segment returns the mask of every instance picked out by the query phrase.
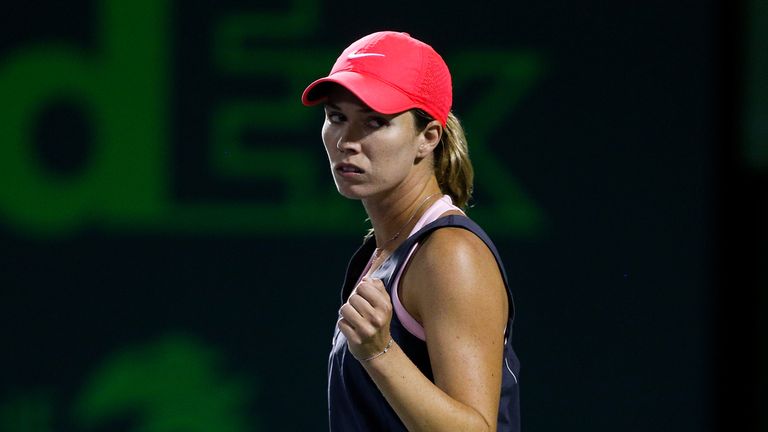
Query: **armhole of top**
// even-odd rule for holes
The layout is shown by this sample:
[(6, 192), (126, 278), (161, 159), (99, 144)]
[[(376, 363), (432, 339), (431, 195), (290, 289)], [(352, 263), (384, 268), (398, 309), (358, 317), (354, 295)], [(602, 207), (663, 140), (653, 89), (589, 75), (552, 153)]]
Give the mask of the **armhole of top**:
[[(416, 242), (411, 249), (406, 257), (405, 262), (398, 273), (393, 279), (392, 292), (392, 296), (393, 308), (398, 318), (405, 329), (415, 337), (426, 342), (426, 335), (422, 324), (417, 321), (408, 311), (403, 304), (401, 300), (401, 292), (400, 290), (402, 278), (405, 274), (410, 266), (411, 260), (421, 247), (421, 242)], [(433, 221), (447, 216), (456, 215), (466, 216), (464, 212), (459, 209), (449, 209), (438, 215)]]
[[(401, 295), (400, 289), (402, 277), (410, 266), (412, 258), (421, 247), (421, 242), (416, 242), (411, 249), (406, 257), (405, 263), (393, 280), (392, 293), (392, 298), (393, 308), (398, 318), (405, 329), (413, 336), (423, 341), (426, 341), (426, 335), (423, 326), (407, 310), (400, 299)], [(479, 234), (469, 230), (489, 249), (494, 256), (503, 283), (507, 298), (508, 305), (507, 318), (507, 324), (503, 327), (504, 341), (506, 346), (509, 328), (508, 324), (514, 315), (514, 302), (508, 287), (506, 278), (499, 262), (493, 250)], [(436, 220), (446, 216), (445, 212), (439, 216)]]
[(402, 277), (405, 273), (410, 265), (412, 256), (417, 252), (420, 247), (420, 243), (416, 242), (407, 256), (406, 261), (396, 276), (392, 288), (392, 296), (393, 308), (398, 318), (405, 329), (413, 336), (423, 341), (426, 341), (426, 335), (423, 327), (407, 310), (400, 299), (400, 289)]

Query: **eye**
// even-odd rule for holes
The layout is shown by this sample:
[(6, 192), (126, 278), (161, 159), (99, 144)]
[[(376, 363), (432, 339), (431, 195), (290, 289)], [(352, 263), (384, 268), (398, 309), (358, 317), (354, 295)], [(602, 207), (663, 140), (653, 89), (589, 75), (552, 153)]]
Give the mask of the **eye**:
[(346, 117), (341, 112), (335, 111), (326, 111), (326, 117), (330, 123), (332, 123), (337, 124), (345, 121)]
[(389, 125), (389, 121), (383, 117), (377, 116), (371, 116), (373, 117), (369, 117), (366, 121), (366, 126), (372, 129), (378, 129)]

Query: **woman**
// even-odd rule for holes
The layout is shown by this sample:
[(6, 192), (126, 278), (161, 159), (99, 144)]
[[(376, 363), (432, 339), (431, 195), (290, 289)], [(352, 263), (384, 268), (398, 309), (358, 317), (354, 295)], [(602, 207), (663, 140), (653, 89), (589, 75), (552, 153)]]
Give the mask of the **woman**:
[(450, 72), (441, 57), (428, 45), (404, 33), (378, 32), (356, 41), (339, 56), (329, 75), (310, 84), (301, 97), (306, 106), (324, 103), (325, 113), (322, 136), (339, 193), (348, 198), (361, 200), (374, 229), (349, 263), (329, 365), (329, 419), (331, 431), (519, 431), (518, 362), (509, 341), (513, 312), (512, 301), (501, 262), (490, 238), (462, 212), (472, 191), (472, 171), (462, 127), (450, 111), (452, 96)]

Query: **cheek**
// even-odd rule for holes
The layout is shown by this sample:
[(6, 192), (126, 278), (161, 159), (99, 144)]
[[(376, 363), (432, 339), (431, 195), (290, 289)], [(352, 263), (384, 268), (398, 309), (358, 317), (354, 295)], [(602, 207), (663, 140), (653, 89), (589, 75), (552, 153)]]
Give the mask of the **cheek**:
[(334, 138), (330, 128), (328, 128), (327, 124), (329, 123), (325, 122), (321, 131), (321, 136), (326, 152), (326, 153), (330, 153), (330, 150), (335, 147), (335, 143), (338, 141), (334, 141)]
[(407, 148), (397, 140), (386, 145), (372, 146), (367, 149), (366, 154), (379, 175), (387, 182), (401, 180), (407, 176), (413, 167), (413, 157)]
[(392, 134), (382, 141), (387, 145), (382, 145), (378, 157), (385, 159), (398, 171), (409, 169), (412, 165), (416, 155), (414, 151), (414, 143), (413, 136), (401, 132)]

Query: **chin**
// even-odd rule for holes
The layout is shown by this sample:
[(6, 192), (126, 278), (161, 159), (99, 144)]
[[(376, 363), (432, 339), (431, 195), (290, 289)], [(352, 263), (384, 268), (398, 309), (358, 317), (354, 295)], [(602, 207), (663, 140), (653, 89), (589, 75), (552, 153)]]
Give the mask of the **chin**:
[(348, 188), (336, 188), (339, 193), (339, 194), (346, 198), (355, 200), (359, 200), (363, 198), (368, 195), (357, 193), (354, 191), (352, 191)]
[(373, 194), (360, 185), (346, 185), (337, 183), (336, 185), (338, 193), (344, 197), (349, 199), (358, 200), (365, 198)]

